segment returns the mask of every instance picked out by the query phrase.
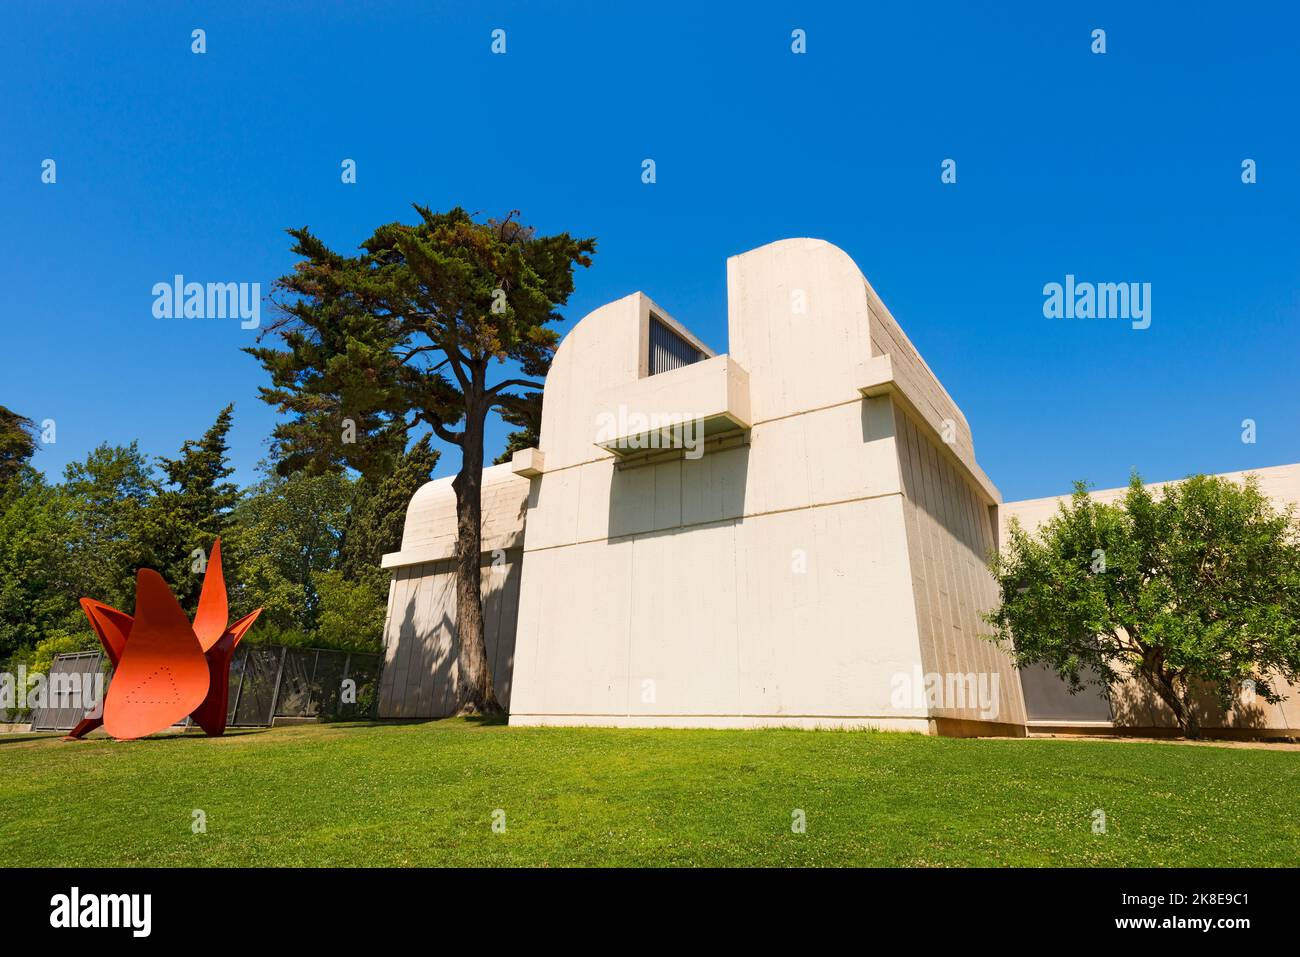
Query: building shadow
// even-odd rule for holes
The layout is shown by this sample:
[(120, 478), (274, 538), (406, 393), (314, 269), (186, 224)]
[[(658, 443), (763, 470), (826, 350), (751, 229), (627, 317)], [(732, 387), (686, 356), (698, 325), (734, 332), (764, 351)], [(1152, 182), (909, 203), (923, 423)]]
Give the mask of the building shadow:
[(610, 472), (607, 523), (607, 542), (628, 537), (672, 532), (683, 527), (741, 520), (745, 512), (750, 452), (749, 444), (740, 444), (744, 436), (735, 436), (735, 445), (708, 450), (699, 458), (689, 459), (680, 453), (658, 454), (616, 465)]

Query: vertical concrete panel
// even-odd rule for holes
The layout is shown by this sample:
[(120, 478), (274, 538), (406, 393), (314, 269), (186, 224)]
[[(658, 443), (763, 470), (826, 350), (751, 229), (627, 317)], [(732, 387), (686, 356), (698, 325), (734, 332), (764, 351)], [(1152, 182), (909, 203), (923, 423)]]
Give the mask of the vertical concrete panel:
[[(858, 363), (870, 357), (870, 323), (865, 284), (860, 271), (847, 255), (824, 241), (802, 239), (775, 243), (728, 260), (729, 353), (750, 373), (752, 410), (757, 421), (839, 403), (854, 398), (857, 384), (854, 380)], [(794, 291), (802, 291), (806, 312), (795, 312)]]
[(542, 548), (571, 544), (577, 540), (578, 519), (580, 512), (582, 470), (578, 468), (568, 468), (544, 474), (527, 519), (527, 535), (529, 548)]
[[(576, 541), (590, 541), (607, 537), (611, 523), (610, 506), (611, 490), (615, 475), (615, 468), (612, 460), (604, 460), (583, 465), (574, 469), (579, 475), (578, 481), (579, 495), (577, 506)], [(555, 536), (548, 541), (547, 535), (539, 535), (532, 547), (543, 547), (558, 540)], [(549, 476), (546, 480), (549, 488)]]
[(419, 595), (418, 586), (423, 573), (420, 565), (408, 569), (408, 588), (402, 605), (397, 634), (398, 640), (395, 649), (392, 690), (392, 717), (407, 717), (410, 710), (407, 699), (407, 681), (412, 655), (417, 653), (418, 633), (416, 620)]
[(747, 479), (751, 447), (743, 446), (709, 453), (696, 460), (684, 460), (681, 465), (682, 485), (682, 524), (693, 525), (738, 518), (746, 511)]
[(435, 717), (445, 715), (451, 703), (457, 671), (453, 638), (456, 615), (455, 575), (453, 563), (444, 561), (422, 566), (425, 579), (419, 588), (419, 599), (416, 604), (419, 657), (413, 657), (408, 675), (407, 691), (412, 717)]
[[(908, 447), (899, 452), (909, 460), (908, 470), (916, 481), (915, 521), (908, 524), (920, 560), (926, 569), (918, 574), (916, 606), (922, 621), (921, 634), (930, 647), (922, 650), (926, 673), (936, 672), (946, 680), (951, 675), (975, 675), (977, 691), (992, 693), (995, 674), (997, 682), (997, 705), (992, 714), (983, 713), (977, 700), (950, 698), (933, 712), (938, 716), (971, 721), (988, 720), (1021, 725), (1024, 719), (1023, 699), (1017, 675), (1007, 655), (980, 637), (987, 629), (980, 617), (996, 596), (992, 578), (985, 565), (985, 555), (991, 540), (987, 514), (971, 485), (936, 442), (910, 421), (905, 429)], [(930, 626), (924, 625), (926, 604), (931, 605)]]
[(498, 698), (503, 707), (510, 709), (512, 699), (514, 664), (520, 595), (521, 565), (521, 553), (515, 553), (514, 560), (509, 563), (501, 592), (501, 613), (498, 638), (493, 666)]
[(654, 467), (641, 466), (614, 470), (610, 486), (610, 498), (607, 535), (610, 539), (649, 532), (654, 528), (655, 516), (655, 491), (656, 479)]
[(396, 717), (396, 707), (394, 691), (396, 676), (397, 657), (404, 651), (400, 632), (407, 609), (407, 603), (410, 590), (411, 572), (410, 568), (398, 568), (395, 573), (390, 592), (390, 608), (385, 630), (384, 661), (381, 678), (378, 711), (380, 717)]
[(545, 590), (547, 578), (545, 552), (524, 552), (520, 567), (518, 617), (514, 650), (514, 666), (512, 670), (511, 704), (512, 712), (531, 714), (543, 713), (544, 707), (544, 687), (541, 661)]
[(683, 562), (671, 535), (655, 534), (638, 537), (632, 544), (636, 586), (631, 594), (628, 714), (711, 715), (736, 714), (741, 704), (737, 695), (736, 588), (734, 531), (731, 523), (696, 528), (693, 532), (692, 562)]
[(626, 540), (612, 543), (600, 542), (525, 553), (525, 582), (537, 577), (540, 594), (532, 597), (529, 607), (539, 616), (535, 653), (528, 659), (528, 674), (537, 682), (525, 701), (540, 714), (621, 714), (626, 712), (628, 639), (630, 622), (632, 544)]
[(682, 461), (671, 461), (651, 467), (654, 477), (654, 509), (653, 528), (656, 532), (680, 527), (682, 515)]
[(746, 512), (752, 514), (808, 507), (811, 503), (808, 475), (809, 452), (801, 417), (790, 417), (755, 426), (751, 432), (745, 496)]

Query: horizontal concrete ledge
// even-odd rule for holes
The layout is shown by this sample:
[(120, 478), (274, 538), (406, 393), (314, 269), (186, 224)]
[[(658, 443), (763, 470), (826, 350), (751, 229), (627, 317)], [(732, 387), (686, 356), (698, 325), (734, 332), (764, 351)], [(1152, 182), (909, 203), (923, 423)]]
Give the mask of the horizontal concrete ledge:
[[(616, 455), (614, 459), (614, 468), (620, 472), (643, 467), (656, 465), (672, 461), (687, 461), (692, 453), (685, 448), (669, 448)], [(748, 428), (735, 427), (734, 425), (728, 430), (709, 435), (701, 444), (698, 457), (750, 444), (750, 433)]]
[(448, 560), (454, 558), (454, 553), (448, 548), (427, 548), (422, 550), (415, 550), (404, 552), (389, 553), (382, 556), (381, 561), (381, 567), (385, 569), (391, 569)]
[(769, 728), (818, 729), (866, 729), (930, 733), (930, 720), (924, 717), (906, 718), (875, 716), (850, 717), (842, 716), (710, 715), (612, 715), (590, 714), (524, 714), (510, 713), (510, 726), (531, 727), (577, 727), (713, 729), (724, 730)]
[[(389, 569), (454, 560), (454, 540), (444, 545), (430, 546), (386, 554), (381, 557), (381, 568)], [(485, 568), (491, 564), (500, 550), (510, 554), (522, 548), (522, 535), (516, 535), (511, 543), (481, 552), (480, 563)]]
[(604, 391), (599, 398), (593, 441), (596, 446), (618, 457), (683, 447), (684, 442), (696, 443), (736, 429), (748, 429), (752, 426), (748, 372), (729, 356), (723, 354), (670, 371), (641, 378), (634, 382)]

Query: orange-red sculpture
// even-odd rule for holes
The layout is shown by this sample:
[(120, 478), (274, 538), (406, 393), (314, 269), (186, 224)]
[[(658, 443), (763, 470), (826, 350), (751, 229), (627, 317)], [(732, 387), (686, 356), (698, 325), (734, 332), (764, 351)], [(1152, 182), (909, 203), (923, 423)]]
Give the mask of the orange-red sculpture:
[(79, 739), (102, 724), (109, 735), (121, 739), (137, 738), (162, 731), (189, 715), (210, 737), (223, 734), (227, 723), (229, 666), (235, 649), (260, 614), (261, 608), (229, 625), (228, 606), (218, 538), (208, 563), (194, 620), (191, 624), (160, 574), (150, 569), (138, 570), (136, 612), (134, 617), (91, 599), (81, 598), (81, 605), (115, 669), (100, 716), (86, 716), (68, 736)]

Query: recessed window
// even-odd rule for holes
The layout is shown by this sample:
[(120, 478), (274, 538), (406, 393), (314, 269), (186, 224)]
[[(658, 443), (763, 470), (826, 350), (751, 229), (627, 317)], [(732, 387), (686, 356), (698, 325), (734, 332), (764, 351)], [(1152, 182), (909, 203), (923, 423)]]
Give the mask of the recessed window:
[(705, 356), (703, 352), (674, 331), (657, 317), (652, 314), (650, 318), (649, 341), (649, 374), (653, 375), (673, 370), (702, 360)]

